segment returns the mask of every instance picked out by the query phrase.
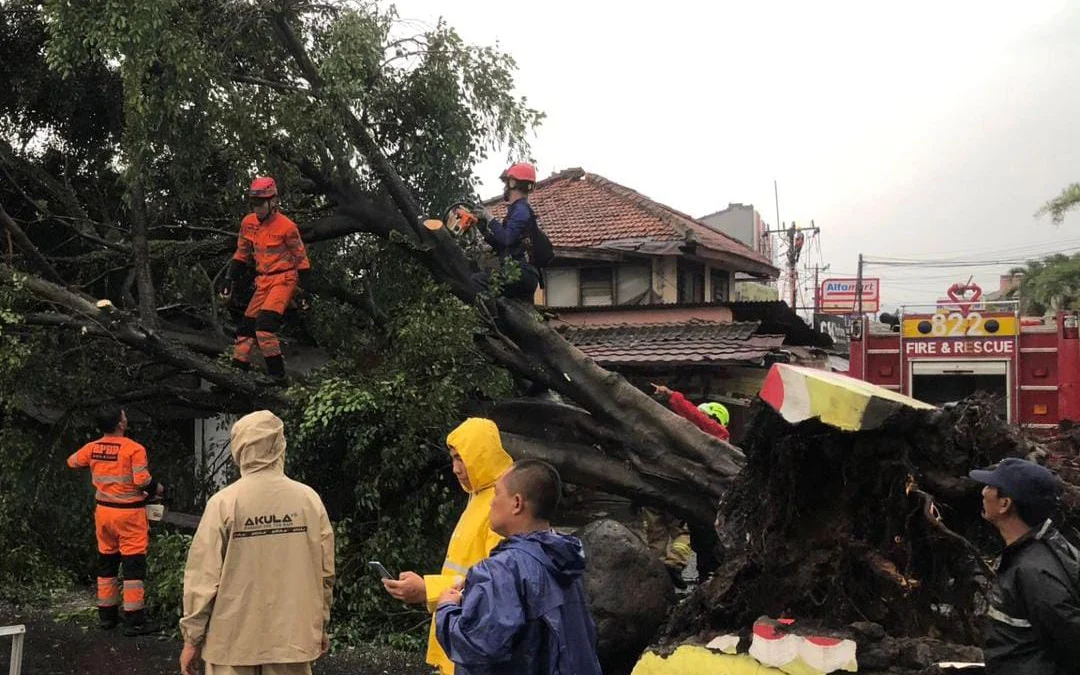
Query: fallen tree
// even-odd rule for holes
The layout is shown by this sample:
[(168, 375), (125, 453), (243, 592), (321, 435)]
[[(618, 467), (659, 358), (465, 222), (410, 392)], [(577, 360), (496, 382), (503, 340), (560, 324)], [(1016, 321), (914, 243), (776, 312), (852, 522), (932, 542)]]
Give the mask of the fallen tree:
[[(241, 106), (239, 96), (255, 96), (262, 107), (302, 114), (286, 138), (271, 126), (251, 133), (304, 192), (302, 234), (308, 243), (345, 241), (360, 235), (376, 236), (406, 253), (464, 303), (475, 307), (483, 329), (476, 344), (491, 360), (522, 379), (547, 388), (578, 405), (575, 446), (542, 444), (543, 433), (514, 443), (520, 454), (548, 458), (568, 475), (673, 512), (701, 527), (711, 524), (713, 507), (743, 460), (738, 449), (705, 435), (614, 373), (602, 369), (551, 329), (531, 306), (501, 298), (480, 297), (471, 277), (476, 265), (445, 230), (430, 231), (420, 225), (425, 210), (416, 195), (463, 182), (437, 175), (400, 174), (389, 154), (403, 157), (413, 138), (397, 138), (371, 117), (399, 114), (390, 108), (376, 114), (368, 93), (387, 72), (373, 66), (364, 82), (342, 78), (338, 37), (321, 33), (321, 20), (368, 21), (362, 12), (265, 2), (254, 6), (226, 1), (216, 3), (216, 10), (243, 25), (248, 72), (214, 71), (214, 67), (231, 66), (227, 52), (219, 60), (159, 62), (160, 48), (130, 44), (102, 24), (74, 8), (56, 10), (50, 29), (59, 67), (77, 61), (86, 44), (69, 43), (65, 29), (86, 23), (101, 56), (125, 55), (118, 74), (128, 96), (142, 96), (142, 109), (125, 99), (126, 121), (116, 130), (124, 171), (112, 175), (103, 159), (100, 177), (123, 189), (126, 201), (120, 235), (71, 182), (42, 170), (29, 156), (5, 149), (1, 156), (22, 223), (35, 216), (40, 223), (34, 237), (5, 211), (0, 219), (20, 255), (0, 270), (5, 282), (33, 296), (23, 325), (64, 330), (124, 345), (145, 359), (182, 370), (259, 405), (284, 412), (291, 401), (262, 378), (232, 371), (205, 357), (228, 350), (227, 323), (212, 300), (214, 283), (234, 242), (220, 228), (186, 218), (169, 225), (168, 208), (187, 209), (164, 195), (149, 154), (156, 143), (166, 153), (182, 154), (186, 126), (204, 124), (184, 117), (170, 103), (177, 95), (212, 106), (195, 82), (177, 85), (167, 96), (129, 79), (132, 69), (184, 73)], [(187, 263), (203, 275), (199, 283), (209, 302), (193, 308), (203, 333), (159, 313), (165, 260)], [(486, 97), (497, 99), (493, 128), (527, 124), (515, 100), (508, 98), (498, 74), (493, 82), (463, 91), (478, 104)], [(431, 59), (463, 59), (468, 52), (443, 33), (416, 42)], [(323, 296), (349, 301), (371, 315), (362, 295), (338, 282), (323, 285)], [(494, 53), (484, 54), (473, 64), (453, 63), (452, 67), (493, 67)], [(434, 96), (455, 96), (461, 85), (448, 81)], [(102, 270), (98, 277), (84, 277), (88, 264)], [(116, 301), (102, 308), (94, 303), (99, 296)], [(63, 232), (70, 236), (57, 251), (54, 242)], [(252, 119), (269, 126), (276, 121), (260, 119), (252, 106)], [(546, 414), (541, 404), (525, 416)], [(149, 124), (157, 125), (156, 136), (145, 135)], [(386, 48), (373, 44), (373, 55)]]
[[(757, 402), (742, 445), (749, 463), (720, 506), (717, 522), (723, 561), (715, 576), (675, 610), (663, 634), (661, 650), (686, 641), (701, 642), (724, 632), (742, 633), (761, 616), (795, 619), (795, 628), (856, 638), (867, 649), (877, 649), (863, 626), (873, 624), (892, 638), (936, 638), (960, 645), (979, 644), (981, 596), (992, 574), (985, 561), (1000, 548), (996, 535), (980, 517), (980, 486), (967, 478), (968, 470), (1007, 458), (1041, 454), (1041, 446), (996, 417), (994, 402), (978, 395), (945, 410), (898, 410), (880, 427), (867, 431), (844, 432), (813, 419), (793, 426), (762, 400)], [(1076, 542), (1079, 511), (1066, 505), (1056, 518), (1065, 533)], [(932, 651), (940, 657), (947, 648), (937, 644)], [(970, 656), (970, 649), (958, 648), (955, 653)]]

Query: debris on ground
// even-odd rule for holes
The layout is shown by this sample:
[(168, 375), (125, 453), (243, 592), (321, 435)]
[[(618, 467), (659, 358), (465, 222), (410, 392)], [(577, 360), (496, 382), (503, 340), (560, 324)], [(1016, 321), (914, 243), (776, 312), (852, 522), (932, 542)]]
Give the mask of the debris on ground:
[[(980, 518), (980, 487), (966, 476), (969, 470), (1012, 457), (1051, 457), (1044, 446), (995, 415), (996, 402), (987, 396), (978, 395), (946, 408), (929, 410), (900, 407), (869, 431), (842, 431), (815, 418), (793, 425), (760, 399), (754, 405), (742, 445), (748, 463), (718, 509), (721, 565), (715, 575), (675, 609), (653, 651), (660, 655), (684, 644), (704, 645), (719, 635), (748, 631), (763, 616), (791, 622), (802, 631), (859, 642), (859, 672), (918, 672), (940, 661), (970, 661), (978, 652), (981, 602), (989, 571), (987, 561), (1001, 548), (995, 532)], [(1054, 518), (1065, 534), (1076, 542), (1077, 512), (1068, 507)], [(879, 626), (872, 639), (852, 626)]]

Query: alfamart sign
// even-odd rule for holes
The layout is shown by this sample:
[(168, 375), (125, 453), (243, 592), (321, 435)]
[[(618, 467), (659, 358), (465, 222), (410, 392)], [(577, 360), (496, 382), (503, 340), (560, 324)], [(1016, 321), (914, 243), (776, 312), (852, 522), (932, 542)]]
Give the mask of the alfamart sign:
[[(819, 296), (820, 312), (827, 314), (855, 314), (859, 312), (860, 299), (857, 291), (859, 287), (859, 280), (854, 278), (835, 278), (823, 280)], [(880, 309), (880, 280), (876, 278), (863, 278), (862, 285), (861, 308), (863, 313), (877, 313)]]

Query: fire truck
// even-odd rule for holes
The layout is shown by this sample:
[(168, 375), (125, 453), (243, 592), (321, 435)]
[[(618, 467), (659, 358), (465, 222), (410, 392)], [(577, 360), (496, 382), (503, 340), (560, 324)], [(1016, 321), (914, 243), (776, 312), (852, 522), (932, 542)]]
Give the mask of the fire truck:
[(881, 314), (881, 322), (872, 322), (865, 316), (857, 317), (850, 328), (851, 344), (849, 375), (935, 405), (943, 405), (980, 391), (990, 393), (1000, 402), (1000, 414), (1009, 422), (1046, 433), (1056, 428), (1061, 420), (1080, 421), (1080, 318), (1075, 310), (1044, 317), (1021, 317), (1017, 301), (982, 301), (982, 290), (975, 284), (953, 284), (946, 297), (934, 305), (904, 306), (896, 315)]

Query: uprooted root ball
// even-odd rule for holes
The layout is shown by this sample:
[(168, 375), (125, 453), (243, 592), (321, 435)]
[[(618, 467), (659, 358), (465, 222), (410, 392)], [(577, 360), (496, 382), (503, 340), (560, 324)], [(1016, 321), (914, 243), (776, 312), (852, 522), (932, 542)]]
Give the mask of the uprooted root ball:
[(932, 636), (970, 644), (977, 640), (981, 587), (988, 574), (985, 561), (1001, 545), (980, 516), (979, 486), (966, 477), (969, 470), (1011, 456), (1027, 457), (1038, 445), (993, 415), (994, 401), (978, 395), (944, 411), (902, 411), (876, 431), (842, 432), (815, 421), (792, 426), (765, 404), (758, 402), (742, 444), (749, 462), (720, 506), (718, 517), (722, 565), (715, 576), (677, 609), (667, 627), (665, 642), (722, 631), (741, 631), (762, 615), (795, 618), (801, 625), (840, 629), (854, 622), (874, 622), (894, 636)]

